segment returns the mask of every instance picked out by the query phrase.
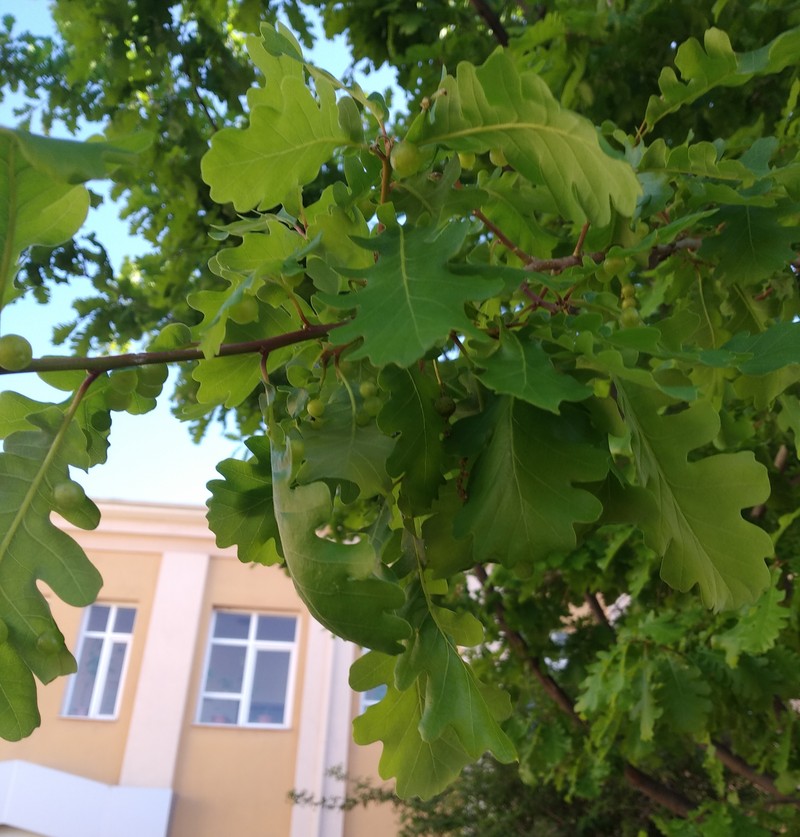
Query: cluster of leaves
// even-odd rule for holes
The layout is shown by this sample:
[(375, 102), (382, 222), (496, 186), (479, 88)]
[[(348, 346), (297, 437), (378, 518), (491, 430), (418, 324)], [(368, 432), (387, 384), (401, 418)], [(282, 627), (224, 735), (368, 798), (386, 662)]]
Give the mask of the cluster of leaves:
[[(630, 135), (607, 114), (601, 130), (571, 108), (576, 81), (552, 84), (536, 41), (531, 33), (557, 23), (547, 16), (480, 62), (462, 62), (438, 78), (398, 141), (388, 130), (386, 102), (307, 63), (289, 30), (264, 24), (246, 48), (263, 81), (247, 93), (248, 120), (214, 132), (201, 174), (227, 218), (215, 217), (211, 285), (183, 284), (193, 316), (165, 328), (148, 354), (34, 361), (28, 367), (61, 381), (56, 369), (88, 369), (85, 381), (64, 375), (75, 396), (60, 408), (2, 395), (3, 469), (25, 471), (0, 546), (0, 561), (30, 586), (51, 572), (43, 557), (55, 536), (47, 520), (68, 469), (103, 461), (112, 409), (147, 410), (161, 383), (143, 379), (148, 364), (191, 360), (192, 395), (180, 404), (183, 418), (199, 422), (223, 408), (243, 411), (250, 457), (220, 463), (221, 479), (210, 482), (209, 522), (221, 546), (237, 545), (241, 560), (284, 565), (312, 615), (335, 634), (372, 649), (353, 666), (350, 683), (359, 691), (386, 685), (386, 696), (354, 722), (357, 742), (383, 741), (382, 772), (403, 796), (433, 797), (488, 751), (503, 765), (519, 760), (524, 781), (546, 784), (563, 799), (598, 800), (625, 784), (650, 800), (646, 813), (667, 834), (691, 834), (737, 828), (745, 809), (755, 828), (782, 828), (793, 822), (800, 771), (792, 700), (798, 693), (795, 530), (800, 368), (800, 299), (796, 282), (800, 184), (797, 103), (800, 28), (786, 29), (756, 48), (737, 51), (719, 27), (681, 44), (641, 105), (640, 128)], [(25, 213), (27, 181), (49, 166), (56, 186), (94, 177), (123, 150), (89, 143), (68, 173), (64, 147), (9, 132), (0, 193), (5, 213), (3, 287), (10, 288), (16, 255), (30, 244), (53, 244)], [(777, 108), (748, 128), (676, 137), (663, 126), (688, 113), (697, 125), (710, 121), (710, 97), (753, 88)], [(42, 631), (15, 616), (12, 600), (0, 606), (17, 666), (44, 676), (27, 650)], [(29, 731), (34, 717), (29, 694), (9, 698), (0, 731), (13, 737)], [(143, 367), (127, 380), (101, 373), (122, 366)], [(35, 217), (56, 218), (55, 202)], [(3, 722), (27, 712), (27, 724)], [(38, 548), (23, 540), (36, 530)]]

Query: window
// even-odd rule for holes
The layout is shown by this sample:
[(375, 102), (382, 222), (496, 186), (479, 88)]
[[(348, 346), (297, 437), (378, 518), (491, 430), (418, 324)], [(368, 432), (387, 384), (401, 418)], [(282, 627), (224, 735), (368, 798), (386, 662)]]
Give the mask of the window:
[(228, 724), (241, 726), (288, 727), (290, 722), (291, 687), (294, 677), (297, 619), (293, 616), (216, 611), (213, 618), (197, 721), (206, 724)]
[(78, 669), (69, 681), (63, 714), (67, 716), (107, 719), (116, 718), (132, 635), (136, 612), (135, 608), (103, 604), (94, 604), (85, 611), (77, 655)]

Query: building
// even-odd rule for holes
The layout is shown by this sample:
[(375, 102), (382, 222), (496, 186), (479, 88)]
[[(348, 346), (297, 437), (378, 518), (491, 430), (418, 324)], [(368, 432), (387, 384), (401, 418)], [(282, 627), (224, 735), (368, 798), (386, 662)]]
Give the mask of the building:
[(79, 663), (79, 673), (38, 688), (42, 726), (23, 742), (0, 742), (0, 835), (40, 835), (48, 837), (379, 837), (396, 833), (392, 807), (355, 808), (349, 812), (290, 804), (288, 793), (294, 788), (318, 797), (343, 796), (343, 785), (327, 773), (328, 768), (341, 765), (349, 775), (376, 777), (380, 745), (362, 748), (352, 744), (351, 722), (362, 698), (348, 689), (348, 669), (359, 649), (334, 637), (310, 618), (281, 568), (240, 564), (232, 550), (219, 550), (207, 526), (203, 508), (105, 503), (99, 529), (89, 532), (62, 525), (82, 546), (105, 578), (97, 603), (81, 612), (48, 595), (52, 611)]

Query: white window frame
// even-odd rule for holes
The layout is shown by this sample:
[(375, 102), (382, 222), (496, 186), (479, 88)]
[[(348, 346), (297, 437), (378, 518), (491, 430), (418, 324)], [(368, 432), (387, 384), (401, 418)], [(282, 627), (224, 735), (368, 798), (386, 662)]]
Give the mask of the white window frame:
[[(297, 613), (272, 611), (244, 611), (226, 608), (219, 608), (213, 610), (209, 631), (200, 690), (195, 719), (195, 723), (205, 726), (232, 728), (289, 729), (292, 725), (300, 626), (300, 620)], [(289, 652), (283, 722), (254, 722), (248, 720), (252, 699), (252, 692), (258, 651), (274, 651)], [(206, 689), (207, 685), (213, 645), (245, 647), (244, 670), (240, 692), (223, 692)], [(295, 624), (294, 641), (257, 639), (258, 616), (292, 618)], [(204, 699), (231, 700), (235, 698), (239, 701), (238, 715), (235, 723), (207, 721), (201, 719)], [(249, 617), (250, 621), (247, 638), (218, 637), (214, 635), (217, 614), (230, 614)]]
[[(108, 602), (97, 602), (84, 609), (76, 657), (79, 670), (71, 675), (68, 682), (62, 709), (62, 717), (74, 719), (101, 720), (117, 720), (128, 668), (133, 638), (133, 631), (136, 626), (137, 608), (130, 603), (120, 604), (112, 604)], [(102, 644), (96, 672), (95, 670), (89, 706), (86, 714), (74, 713), (69, 711), (78, 677), (86, 639), (100, 639)], [(106, 686), (113, 648), (117, 644), (124, 644), (125, 650), (112, 713), (101, 713), (101, 706)], [(130, 632), (120, 632), (113, 630), (119, 609), (134, 610), (134, 623)], [(92, 610), (97, 607), (110, 608), (105, 628), (101, 630), (88, 629)]]

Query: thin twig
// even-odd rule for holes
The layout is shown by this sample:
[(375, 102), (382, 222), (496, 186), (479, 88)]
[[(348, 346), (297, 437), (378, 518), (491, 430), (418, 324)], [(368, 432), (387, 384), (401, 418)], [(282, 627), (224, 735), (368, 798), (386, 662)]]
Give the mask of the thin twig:
[(496, 225), (479, 209), (475, 209), (472, 214), (486, 226), (503, 245), (512, 252), (526, 265), (530, 263), (534, 258), (519, 247), (505, 235), (501, 229)]
[(577, 242), (573, 251), (573, 256), (579, 256), (581, 255), (586, 236), (590, 225), (588, 221), (583, 224), (583, 225)]

